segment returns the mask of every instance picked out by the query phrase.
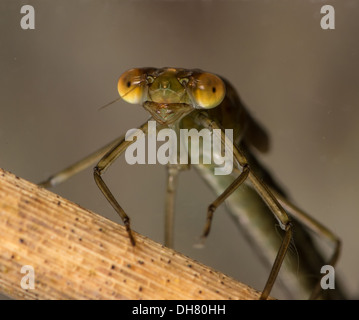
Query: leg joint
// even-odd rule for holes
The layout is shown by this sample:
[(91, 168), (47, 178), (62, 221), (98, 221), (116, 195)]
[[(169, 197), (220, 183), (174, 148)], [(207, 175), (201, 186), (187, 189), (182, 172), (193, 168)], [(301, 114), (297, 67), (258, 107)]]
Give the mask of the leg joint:
[(95, 176), (101, 176), (102, 170), (99, 170), (101, 169), (97, 166), (96, 165), (93, 169), (93, 172)]

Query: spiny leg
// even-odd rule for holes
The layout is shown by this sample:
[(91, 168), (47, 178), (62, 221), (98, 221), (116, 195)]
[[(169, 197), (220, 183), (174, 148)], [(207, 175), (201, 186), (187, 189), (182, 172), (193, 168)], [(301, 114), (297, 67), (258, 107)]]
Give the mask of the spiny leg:
[(45, 188), (49, 188), (59, 184), (65, 181), (73, 176), (89, 167), (100, 160), (107, 152), (124, 139), (123, 135), (122, 137), (118, 138), (114, 140), (110, 143), (98, 150), (92, 153), (86, 157), (66, 168), (51, 176), (44, 181), (38, 184), (40, 186)]
[[(229, 143), (231, 143), (233, 148), (233, 154), (244, 172), (244, 168), (247, 168), (249, 172), (248, 177), (256, 190), (266, 203), (279, 223), (281, 227), (285, 232), (285, 235), (274, 262), (269, 276), (261, 295), (260, 299), (267, 299), (274, 284), (292, 239), (292, 225), (288, 216), (277, 200), (266, 185), (260, 180), (250, 168), (246, 158), (242, 152), (231, 142), (228, 142), (222, 129), (216, 122), (211, 119), (204, 113), (199, 113), (197, 116), (197, 121), (205, 127), (213, 131), (213, 129), (221, 129), (221, 141), (225, 146)], [(238, 180), (238, 178), (234, 181)]]
[[(101, 176), (114, 161), (136, 140), (134, 139), (131, 141), (127, 141), (124, 139), (118, 143), (107, 153), (105, 154), (94, 169), (94, 178), (97, 185), (106, 198), (110, 203), (115, 210), (120, 216), (125, 226), (129, 236), (132, 245), (135, 245), (135, 240), (132, 234), (130, 226), (130, 220), (128, 216), (123, 209), (119, 204), (108, 187), (104, 181)], [(132, 134), (132, 139), (135, 135), (138, 139), (142, 134), (146, 135), (148, 130), (148, 124), (146, 121), (137, 131)], [(130, 136), (128, 140), (131, 140)]]

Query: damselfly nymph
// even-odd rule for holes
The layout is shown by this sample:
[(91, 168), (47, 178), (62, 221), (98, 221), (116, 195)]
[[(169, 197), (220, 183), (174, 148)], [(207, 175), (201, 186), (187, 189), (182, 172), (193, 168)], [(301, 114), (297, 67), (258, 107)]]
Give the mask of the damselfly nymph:
[[(253, 150), (262, 154), (269, 150), (269, 138), (266, 132), (244, 106), (232, 85), (222, 77), (196, 69), (168, 68), (137, 68), (126, 71), (118, 80), (118, 91), (122, 99), (131, 104), (142, 105), (150, 115), (150, 119), (133, 131), (132, 135), (122, 136), (96, 152), (46, 180), (41, 185), (46, 187), (53, 186), (65, 180), (94, 163), (94, 178), (99, 188), (123, 221), (132, 245), (136, 245), (136, 240), (131, 230), (130, 220), (128, 215), (113, 194), (103, 178), (103, 174), (120, 155), (136, 145), (141, 137), (150, 136), (152, 131), (171, 130), (164, 133), (173, 140), (168, 146), (170, 160), (166, 165), (167, 170), (165, 245), (173, 247), (173, 235), (174, 207), (178, 176), (180, 172), (194, 167), (217, 195), (209, 205), (202, 235), (202, 240), (209, 236), (213, 217), (218, 206), (225, 205), (237, 225), (250, 241), (254, 252), (258, 253), (270, 272), (260, 298), (267, 299), (278, 277), (278, 284), (288, 297), (327, 298), (341, 298), (342, 294), (339, 287), (334, 290), (323, 290), (320, 282), (322, 265), (335, 265), (340, 249), (340, 240), (321, 224), (290, 202), (283, 191), (270, 174), (260, 163), (254, 155)], [(191, 152), (181, 153), (183, 130), (193, 130), (209, 133), (209, 142), (206, 146), (191, 139), (185, 143), (185, 151), (196, 149), (201, 161), (194, 161)], [(310, 232), (317, 233), (332, 245), (332, 252), (329, 258), (324, 258), (313, 242)], [(222, 167), (214, 160), (221, 157), (225, 160), (231, 160), (230, 171), (218, 174)], [(287, 254), (290, 247), (295, 248), (296, 255)], [(230, 149), (230, 156), (224, 154)]]

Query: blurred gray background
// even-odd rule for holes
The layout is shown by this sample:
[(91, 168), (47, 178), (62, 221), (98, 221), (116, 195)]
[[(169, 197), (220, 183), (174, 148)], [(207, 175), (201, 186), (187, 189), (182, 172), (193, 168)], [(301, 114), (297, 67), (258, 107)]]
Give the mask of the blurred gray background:
[[(359, 83), (358, 0), (329, 1), (301, 0), (284, 1), (268, 0), (242, 1), (69, 1), (28, 1), (0, 0), (0, 167), (36, 183), (86, 155), (146, 120), (148, 115), (141, 107), (120, 102), (99, 111), (100, 107), (117, 97), (117, 78), (127, 69), (141, 66), (200, 68), (226, 77), (238, 91), (251, 113), (267, 128), (272, 140), (270, 153), (260, 157), (297, 204), (340, 236), (343, 241), (343, 251), (336, 271), (352, 299), (359, 295), (358, 211), (359, 109)], [(214, 197), (196, 172), (192, 171), (181, 174), (176, 210), (175, 249), (258, 289), (262, 290), (268, 274), (222, 208), (216, 214), (212, 230), (204, 249), (193, 248), (204, 227), (206, 207)], [(107, 171), (105, 178), (132, 220), (133, 229), (159, 242), (163, 242), (163, 216), (166, 169), (159, 165), (128, 166), (122, 157)], [(57, 193), (112, 220), (121, 221), (94, 184), (91, 168), (52, 190)], [(21, 30), (20, 25), (20, 7), (29, 3), (35, 7), (35, 30)], [(320, 26), (320, 7), (329, 3), (335, 7), (335, 30), (322, 30)]]

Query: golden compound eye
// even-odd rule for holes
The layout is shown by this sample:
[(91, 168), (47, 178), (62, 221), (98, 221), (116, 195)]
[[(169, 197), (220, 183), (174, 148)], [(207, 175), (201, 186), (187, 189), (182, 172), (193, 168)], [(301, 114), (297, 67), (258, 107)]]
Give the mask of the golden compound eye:
[(195, 100), (198, 105), (203, 108), (209, 108), (207, 109), (213, 108), (219, 105), (223, 101), (226, 92), (224, 82), (218, 77), (212, 74), (208, 73), (202, 73), (195, 77), (194, 85), (192, 89), (192, 93)]
[(132, 69), (123, 73), (120, 77), (118, 81), (118, 91), (120, 96), (127, 102), (133, 104), (138, 104), (142, 103), (144, 96), (145, 89), (144, 86), (146, 82), (145, 80), (146, 78), (144, 73), (142, 69)]

